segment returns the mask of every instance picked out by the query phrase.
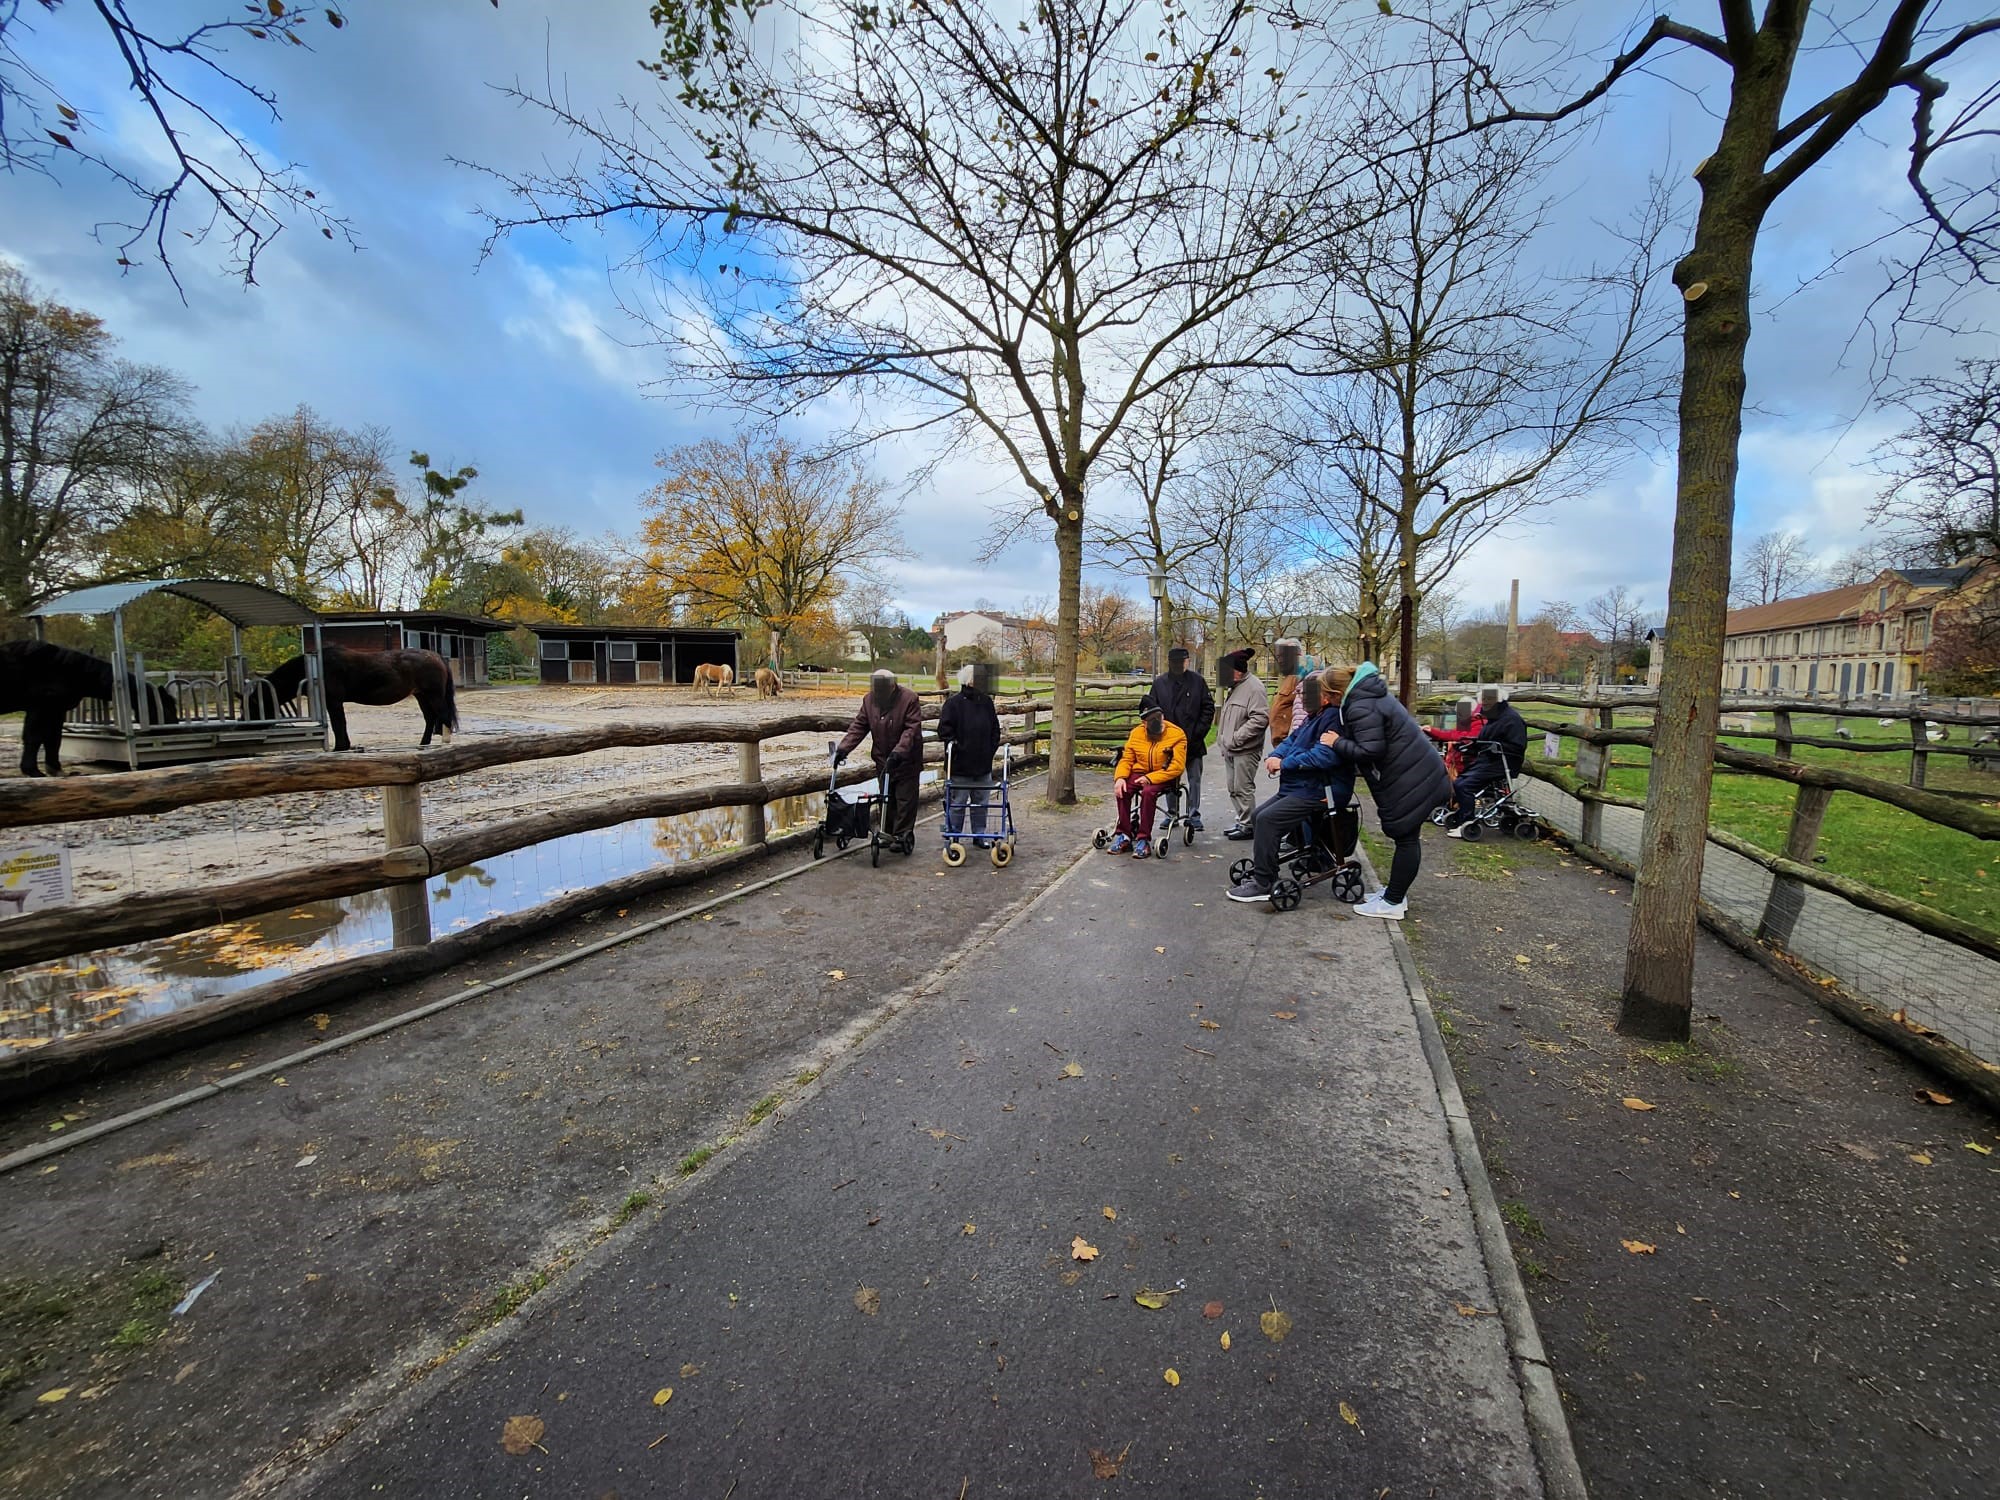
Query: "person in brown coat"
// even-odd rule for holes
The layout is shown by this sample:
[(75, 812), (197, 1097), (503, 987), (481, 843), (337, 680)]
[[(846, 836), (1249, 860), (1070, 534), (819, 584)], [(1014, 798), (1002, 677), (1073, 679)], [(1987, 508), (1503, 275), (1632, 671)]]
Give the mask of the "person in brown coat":
[(1304, 722), (1303, 706), (1298, 701), (1303, 644), (1296, 639), (1286, 638), (1274, 642), (1276, 681), (1269, 709), (1268, 728), (1269, 743), (1274, 749)]
[(884, 815), (883, 829), (903, 844), (906, 854), (913, 847), (922, 760), (922, 708), (916, 693), (899, 684), (894, 673), (884, 669), (872, 673), (870, 688), (835, 751), (835, 763), (843, 762), (865, 737), (870, 739), (871, 756), (879, 776), (886, 772), (889, 782), (889, 806)]

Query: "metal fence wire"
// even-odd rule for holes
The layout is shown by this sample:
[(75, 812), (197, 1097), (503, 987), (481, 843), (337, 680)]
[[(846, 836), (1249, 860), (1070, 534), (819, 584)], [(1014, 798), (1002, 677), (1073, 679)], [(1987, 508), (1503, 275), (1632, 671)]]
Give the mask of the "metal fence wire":
[[(2000, 1065), (2000, 964), (1885, 916), (1856, 906), (1838, 894), (1787, 883), (1781, 899), (1798, 898), (1799, 910), (1790, 939), (1780, 951), (1837, 980), (1883, 1009), (1904, 1011), (1909, 1020), (1931, 1029), (1990, 1064)], [(1702, 897), (1750, 933), (1758, 930), (1778, 878), (1757, 864), (1710, 841), (1703, 862)], [(1583, 802), (1549, 782), (1523, 778), (1518, 787), (1521, 801), (1582, 848)], [(1643, 816), (1637, 809), (1608, 805), (1602, 809), (1601, 848), (1636, 868), (1640, 862)]]

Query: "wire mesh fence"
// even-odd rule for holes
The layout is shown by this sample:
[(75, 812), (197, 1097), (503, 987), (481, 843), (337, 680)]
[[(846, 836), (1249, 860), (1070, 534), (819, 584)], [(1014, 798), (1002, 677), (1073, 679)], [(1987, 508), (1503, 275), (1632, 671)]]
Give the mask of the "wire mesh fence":
[[(1880, 914), (1860, 908), (1834, 893), (1787, 884), (1780, 901), (1797, 901), (1796, 921), (1782, 950), (1814, 970), (1833, 977), (1887, 1011), (1903, 1010), (1910, 1021), (1931, 1029), (1990, 1064), (2000, 1065), (2000, 964)], [(1778, 878), (1754, 862), (1711, 842), (1703, 863), (1702, 894), (1709, 904), (1750, 932), (1759, 930)], [(1542, 780), (1525, 780), (1521, 799), (1550, 825), (1574, 841), (1582, 840), (1583, 802), (1568, 792)], [(1642, 814), (1635, 809), (1606, 805), (1602, 811), (1602, 849), (1637, 868), (1641, 855)]]

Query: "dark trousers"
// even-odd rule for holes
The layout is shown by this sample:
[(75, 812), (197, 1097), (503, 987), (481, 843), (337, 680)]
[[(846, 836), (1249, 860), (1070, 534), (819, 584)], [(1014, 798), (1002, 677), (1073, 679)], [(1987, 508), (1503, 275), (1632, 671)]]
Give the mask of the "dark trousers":
[(1477, 758), (1453, 783), (1455, 810), (1448, 821), (1454, 826), (1470, 817), (1473, 811), (1477, 793), (1485, 788), (1503, 786), (1505, 781), (1504, 767), (1500, 757), (1490, 755)]
[(1279, 864), (1279, 848), (1285, 836), (1313, 819), (1325, 806), (1323, 799), (1317, 796), (1278, 795), (1258, 807), (1253, 819), (1253, 880), (1257, 885), (1268, 888), (1276, 881)]
[(1126, 794), (1118, 800), (1119, 814), (1115, 832), (1136, 839), (1150, 839), (1152, 829), (1156, 802), (1172, 785), (1161, 786), (1144, 777), (1136, 777), (1128, 783)]
[(921, 767), (913, 764), (905, 771), (892, 771), (888, 777), (889, 804), (884, 813), (882, 826), (886, 833), (899, 838), (913, 835), (919, 808)]
[(1388, 882), (1383, 891), (1383, 898), (1391, 904), (1402, 902), (1420, 869), (1421, 845), (1418, 831), (1414, 830), (1403, 836), (1395, 838)]
[(984, 834), (987, 827), (988, 799), (995, 789), (984, 785), (962, 787), (955, 782), (947, 789), (944, 822), (946, 834), (956, 835), (962, 831), (969, 810), (972, 833)]

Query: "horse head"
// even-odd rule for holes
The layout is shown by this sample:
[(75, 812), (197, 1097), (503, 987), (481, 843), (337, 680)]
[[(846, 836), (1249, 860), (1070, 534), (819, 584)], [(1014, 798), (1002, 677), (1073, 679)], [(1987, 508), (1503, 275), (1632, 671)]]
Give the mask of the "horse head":
[[(305, 657), (296, 656), (280, 664), (259, 680), (269, 691), (276, 703), (289, 709), (300, 697), (306, 675)], [(256, 693), (253, 683), (253, 693), (260, 698), (262, 693)]]

